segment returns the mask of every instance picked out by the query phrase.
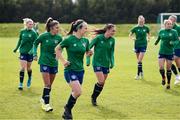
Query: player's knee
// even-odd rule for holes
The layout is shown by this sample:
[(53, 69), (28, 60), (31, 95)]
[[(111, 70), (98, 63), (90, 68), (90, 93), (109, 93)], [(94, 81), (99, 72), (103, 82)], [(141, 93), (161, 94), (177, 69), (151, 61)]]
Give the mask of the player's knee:
[(31, 71), (33, 70), (29, 67), (27, 67), (27, 71)]
[(21, 70), (20, 71), (24, 72), (25, 71), (25, 67), (21, 67)]
[(51, 84), (50, 83), (46, 83), (45, 86), (47, 88), (51, 88)]
[(81, 89), (77, 89), (73, 91), (74, 96), (78, 97), (81, 96), (82, 92), (82, 90)]
[(98, 83), (99, 85), (104, 86), (105, 82), (103, 79), (102, 81), (98, 81)]

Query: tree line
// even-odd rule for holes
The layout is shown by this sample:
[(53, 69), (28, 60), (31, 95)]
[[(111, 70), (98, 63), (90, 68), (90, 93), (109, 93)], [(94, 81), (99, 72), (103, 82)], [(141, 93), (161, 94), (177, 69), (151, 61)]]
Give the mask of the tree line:
[(0, 0), (0, 22), (22, 22), (22, 18), (29, 17), (36, 21), (43, 22), (45, 22), (48, 17), (52, 17), (56, 19), (62, 23), (68, 23), (79, 18), (83, 19), (88, 22), (91, 23), (105, 23), (109, 22), (116, 23), (134, 23), (137, 21), (137, 17), (140, 15), (144, 15), (146, 19), (146, 21), (150, 23), (154, 23), (157, 21), (157, 17), (159, 13), (166, 12), (180, 12), (180, 0), (73, 0), (19, 0)]

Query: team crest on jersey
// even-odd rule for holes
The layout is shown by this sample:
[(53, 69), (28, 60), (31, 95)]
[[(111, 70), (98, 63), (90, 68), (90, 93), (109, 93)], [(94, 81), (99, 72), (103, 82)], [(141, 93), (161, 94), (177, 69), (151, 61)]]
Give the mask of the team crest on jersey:
[(86, 43), (83, 43), (83, 46), (86, 47)]
[(169, 33), (169, 36), (172, 36), (172, 33)]
[(58, 40), (55, 40), (55, 44), (59, 43), (58, 42)]
[(101, 70), (101, 67), (96, 67), (97, 70)]
[(140, 31), (140, 29), (136, 30), (139, 31)]
[(78, 46), (76, 45), (78, 44), (73, 44), (74, 47)]
[(71, 79), (76, 79), (76, 75), (71, 75)]
[(112, 45), (112, 41), (110, 41), (110, 47)]
[(45, 66), (43, 66), (43, 70), (47, 70), (47, 67)]
[(29, 34), (28, 36), (31, 37), (33, 35)]
[(147, 32), (145, 31), (147, 30), (143, 29), (144, 32)]
[(46, 40), (46, 43), (50, 41), (48, 40)]
[(101, 41), (101, 44), (105, 43), (103, 42), (105, 41)]
[(165, 36), (164, 32), (163, 34), (162, 32), (162, 36)]

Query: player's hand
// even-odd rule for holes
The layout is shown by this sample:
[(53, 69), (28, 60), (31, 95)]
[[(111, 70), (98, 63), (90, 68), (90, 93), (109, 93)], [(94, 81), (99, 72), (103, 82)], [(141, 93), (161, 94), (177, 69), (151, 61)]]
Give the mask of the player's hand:
[(13, 52), (16, 53), (17, 51), (17, 49), (14, 49)]
[(37, 61), (38, 60), (38, 56), (36, 55), (37, 56), (33, 56), (33, 60)]
[(110, 65), (110, 69), (112, 69), (114, 66), (115, 65)]
[(174, 42), (170, 41), (170, 45), (173, 45), (173, 43)]
[(87, 53), (87, 56), (92, 56), (93, 55), (93, 51), (91, 50), (90, 49)]
[(58, 61), (60, 57), (61, 51), (56, 51), (55, 55), (56, 53), (56, 60)]
[(134, 41), (136, 41), (136, 38), (132, 37), (131, 39)]
[(70, 65), (70, 62), (66, 60), (63, 62), (64, 67), (66, 67)]

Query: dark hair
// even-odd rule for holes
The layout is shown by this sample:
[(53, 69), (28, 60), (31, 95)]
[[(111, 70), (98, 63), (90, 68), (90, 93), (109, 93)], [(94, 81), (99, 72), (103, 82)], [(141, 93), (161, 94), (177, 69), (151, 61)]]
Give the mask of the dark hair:
[(59, 22), (55, 20), (54, 20), (50, 17), (49, 17), (46, 22), (46, 25), (45, 25), (47, 32), (50, 32), (50, 28), (54, 27), (55, 25), (59, 24)]
[(70, 31), (69, 31), (67, 35), (69, 35), (73, 33), (74, 31), (77, 32), (77, 30), (82, 28), (83, 26), (82, 22), (83, 24), (85, 21), (81, 19), (79, 19), (77, 20), (72, 22), (71, 25)]
[(111, 23), (109, 23), (105, 25), (104, 28), (95, 30), (92, 32), (95, 32), (95, 34), (103, 34), (108, 30), (109, 30), (114, 27), (115, 27), (115, 25)]

